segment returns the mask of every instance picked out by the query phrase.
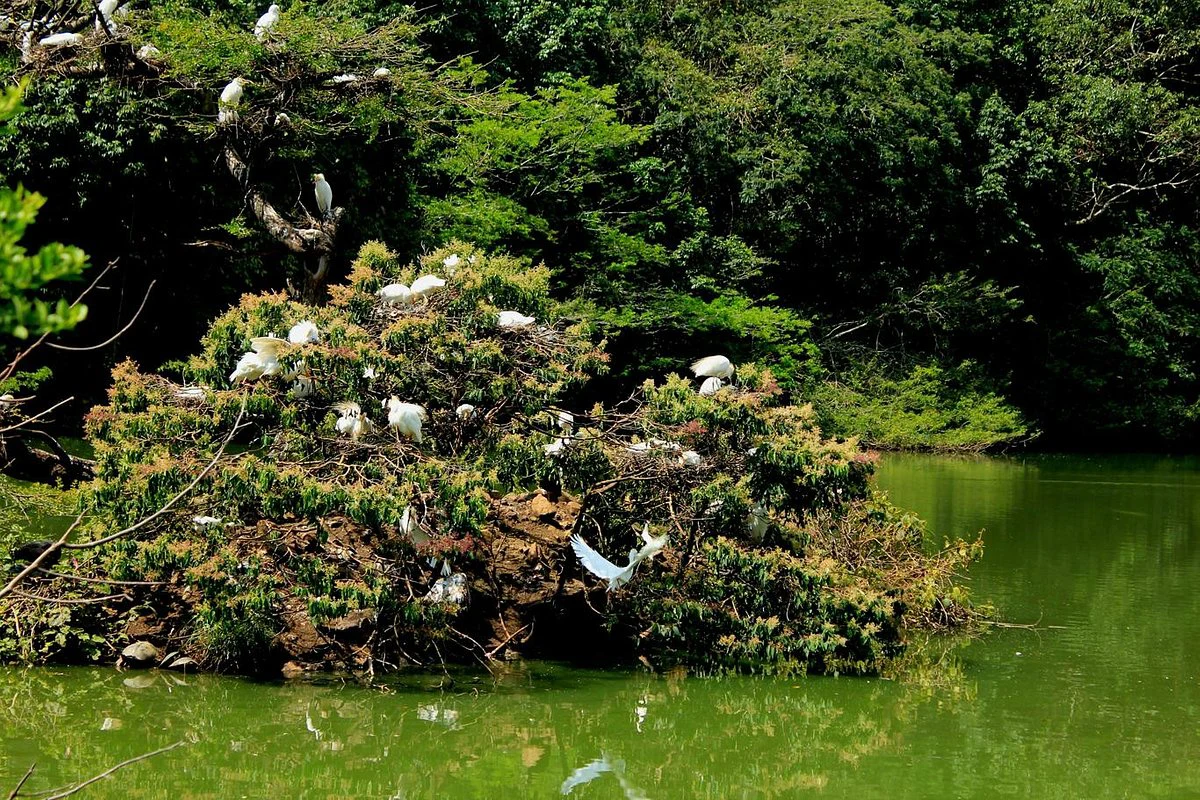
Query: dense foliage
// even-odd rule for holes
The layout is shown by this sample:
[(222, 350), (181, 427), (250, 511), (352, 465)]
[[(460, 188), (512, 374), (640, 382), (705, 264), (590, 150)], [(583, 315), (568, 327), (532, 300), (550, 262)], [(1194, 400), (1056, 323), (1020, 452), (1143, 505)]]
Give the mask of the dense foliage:
[[(247, 288), (277, 287), (301, 273), (304, 261), (264, 231), (243, 188), (224, 170), (221, 153), (232, 145), (250, 165), (258, 191), (298, 219), (310, 203), (305, 175), (323, 170), (345, 206), (333, 274), (345, 274), (358, 244), (384, 237), (407, 258), (458, 238), (547, 264), (555, 296), (604, 329), (611, 342), (612, 370), (588, 391), (615, 398), (689, 353), (718, 351), (770, 365), (784, 389), (814, 397), (822, 418), (854, 433), (881, 412), (877, 400), (895, 384), (934, 424), (899, 423), (903, 433), (870, 437), (890, 445), (976, 447), (1021, 440), (1035, 429), (1052, 441), (1193, 441), (1197, 431), (1197, 200), (1200, 118), (1194, 98), (1200, 8), (1193, 2), (1043, 0), (1001, 5), (960, 0), (754, 0), (744, 3), (509, 0), (444, 0), (417, 10), (382, 0), (350, 0), (284, 7), (280, 22), (260, 41), (252, 33), (262, 7), (240, 0), (156, 0), (134, 3), (112, 32), (93, 31), (89, 16), (54, 21), (86, 35), (78, 47), (21, 49), (21, 29), (9, 22), (7, 73), (34, 78), (16, 135), (0, 141), (0, 180), (23, 183), (55, 199), (43, 212), (43, 236), (78, 243), (102, 261), (121, 256), (121, 279), (136, 295), (151, 277), (194, 300), (186, 310), (159, 304), (115, 353), (155, 363), (182, 356), (210, 316)], [(236, 131), (216, 125), (217, 94), (237, 74), (249, 79)]]

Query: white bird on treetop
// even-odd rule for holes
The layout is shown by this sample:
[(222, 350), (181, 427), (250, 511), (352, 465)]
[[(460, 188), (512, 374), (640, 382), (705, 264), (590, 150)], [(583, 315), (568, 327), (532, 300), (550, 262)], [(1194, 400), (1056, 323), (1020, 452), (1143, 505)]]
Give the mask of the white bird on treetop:
[(79, 33), (66, 32), (49, 35), (39, 40), (39, 45), (49, 47), (72, 45), (76, 45), (80, 43), (83, 37)]
[(717, 355), (703, 358), (698, 360), (691, 365), (691, 369), (696, 377), (715, 377), (723, 379), (729, 379), (734, 374), (734, 365), (724, 356)]
[(474, 405), (463, 403), (458, 406), (455, 411), (457, 418), (464, 420), (469, 419), (474, 416), (476, 412), (476, 408)]
[(536, 322), (535, 317), (524, 315), (516, 311), (501, 311), (498, 315), (497, 326), (503, 328), (522, 328), (530, 326)]
[(332, 189), (322, 173), (315, 173), (312, 178), (314, 183), (314, 191), (318, 210), (323, 217), (329, 216), (332, 206)]
[(411, 285), (410, 290), (413, 297), (426, 297), (431, 294), (444, 287), (446, 284), (445, 280), (431, 274), (427, 274), (416, 279)]
[(241, 357), (230, 376), (231, 383), (235, 385), (244, 381), (253, 381), (265, 376), (271, 376), (279, 374), (283, 368), (277, 357), (270, 352), (260, 352), (256, 349), (252, 352), (246, 352)]
[(391, 70), (386, 67), (378, 67), (373, 73), (373, 77), (380, 78), (387, 77), (391, 75)]
[(387, 304), (408, 304), (411, 299), (412, 293), (408, 286), (400, 283), (393, 283), (383, 287), (376, 292), (377, 296)]
[(339, 433), (350, 436), (352, 440), (357, 440), (360, 436), (371, 432), (373, 425), (370, 421), (362, 412), (359, 404), (352, 401), (344, 401), (335, 405), (334, 409), (338, 411), (340, 415), (336, 423), (336, 427)]
[(401, 402), (397, 396), (391, 396), (386, 404), (388, 411), (388, 424), (399, 433), (411, 439), (418, 444), (422, 442), (422, 424), (427, 416), (426, 410), (421, 406), (416, 404)]
[(449, 277), (454, 277), (457, 268), (461, 262), (461, 257), (456, 254), (451, 254), (443, 259), (442, 264), (446, 272)]
[(313, 321), (305, 320), (294, 325), (289, 331), (287, 339), (290, 344), (297, 345), (310, 344), (319, 342), (320, 338), (320, 331)]
[(608, 590), (611, 591), (629, 582), (636, 568), (641, 562), (651, 558), (665, 548), (669, 538), (667, 533), (660, 537), (650, 536), (648, 523), (645, 523), (641, 536), (644, 542), (643, 546), (638, 550), (629, 550), (629, 563), (624, 567), (619, 567), (606, 559), (589, 546), (577, 533), (570, 537), (571, 546), (585, 568), (600, 578), (609, 582)]
[(280, 20), (280, 7), (273, 3), (264, 14), (258, 19), (254, 29), (254, 35), (261, 41), (270, 30)]
[(245, 79), (238, 76), (225, 86), (220, 95), (219, 104), (218, 120), (219, 124), (235, 124), (238, 120), (238, 113), (237, 108), (241, 101), (244, 91)]
[(708, 377), (703, 382), (699, 390), (700, 396), (708, 396), (716, 394), (724, 385), (722, 379), (718, 377)]
[(251, 337), (251, 350), (260, 356), (266, 368), (265, 375), (272, 375), (278, 374), (283, 371), (283, 366), (278, 360), (290, 351), (293, 346), (285, 339), (274, 336)]

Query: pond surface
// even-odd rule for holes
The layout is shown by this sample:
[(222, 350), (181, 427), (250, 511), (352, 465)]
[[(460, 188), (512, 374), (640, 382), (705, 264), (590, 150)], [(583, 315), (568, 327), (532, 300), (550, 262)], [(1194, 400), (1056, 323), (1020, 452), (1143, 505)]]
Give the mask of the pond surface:
[(971, 575), (974, 591), (1013, 622), (1040, 622), (1041, 630), (1001, 629), (954, 652), (957, 666), (938, 674), (938, 684), (843, 678), (706, 680), (581, 671), (533, 663), (497, 677), (409, 678), (382, 690), (347, 685), (265, 684), (226, 678), (81, 669), (0, 669), (0, 785), (5, 793), (34, 761), (38, 767), (25, 789), (32, 793), (84, 779), (124, 759), (183, 740), (185, 746), (123, 770), (75, 796), (82, 798), (646, 798), (1037, 798), (1200, 797), (1200, 461), (1156, 458), (958, 459), (889, 455), (877, 479), (896, 502), (925, 516), (933, 539), (986, 529), (987, 554)]

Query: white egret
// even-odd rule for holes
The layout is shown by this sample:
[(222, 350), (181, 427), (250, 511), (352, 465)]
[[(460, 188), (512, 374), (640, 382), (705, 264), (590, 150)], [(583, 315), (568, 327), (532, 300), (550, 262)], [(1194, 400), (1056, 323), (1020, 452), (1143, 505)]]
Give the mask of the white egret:
[(691, 450), (687, 450), (682, 453), (680, 457), (680, 464), (684, 466), (692, 467), (701, 465), (703, 459), (698, 452)]
[(315, 392), (315, 383), (312, 378), (306, 375), (297, 375), (292, 386), (292, 390), (297, 398), (302, 398), (310, 396)]
[(345, 84), (355, 82), (361, 79), (356, 74), (350, 73), (342, 74), (335, 76), (330, 81), (335, 84)]
[(216, 527), (221, 526), (223, 520), (214, 516), (202, 515), (197, 515), (192, 518), (193, 526), (195, 530), (199, 531), (211, 527)]
[(225, 86), (220, 95), (218, 106), (218, 124), (235, 124), (238, 120), (238, 113), (237, 109), (243, 96), (244, 91), (245, 79), (238, 76)]
[(474, 405), (463, 403), (458, 406), (455, 411), (457, 417), (461, 420), (466, 420), (472, 418), (476, 413), (476, 408)]
[(391, 75), (391, 70), (386, 67), (378, 67), (371, 75), (376, 78), (380, 78), (387, 77)]
[(33, 41), (34, 35), (31, 30), (26, 30), (22, 37), (20, 47), (21, 59), (22, 63), (29, 63), (33, 57)]
[(278, 112), (275, 117), (275, 123), (277, 127), (283, 128), (287, 128), (291, 126), (291, 121), (289, 116), (284, 112)]
[(156, 59), (161, 55), (161, 51), (157, 47), (152, 44), (145, 44), (137, 50), (136, 55), (138, 59), (145, 61)]
[(557, 456), (569, 445), (571, 440), (568, 438), (556, 438), (554, 441), (543, 446), (544, 454), (551, 456)]
[(560, 430), (569, 434), (572, 430), (574, 421), (574, 417), (571, 413), (564, 411), (559, 411), (557, 415), (557, 424)]
[(377, 296), (386, 304), (407, 304), (411, 301), (412, 293), (408, 286), (400, 283), (393, 283), (383, 287), (376, 292)]
[(501, 328), (523, 328), (532, 325), (536, 322), (535, 317), (524, 315), (516, 311), (501, 311), (498, 315), (497, 325)]
[(332, 189), (322, 173), (315, 173), (312, 178), (314, 185), (314, 191), (317, 207), (323, 218), (329, 216), (332, 206)]
[(79, 44), (83, 38), (79, 33), (64, 32), (50, 35), (39, 40), (39, 45), (46, 47), (71, 46)]
[(287, 340), (273, 336), (261, 336), (251, 338), (251, 349), (259, 358), (264, 367), (263, 376), (271, 376), (280, 374), (285, 370), (279, 358), (288, 353), (292, 346)]
[(264, 361), (257, 352), (247, 352), (242, 355), (229, 377), (231, 384), (236, 385), (244, 381), (252, 381), (257, 380), (263, 376), (269, 364)]
[(10, 393), (6, 393), (0, 396), (0, 408), (6, 408), (17, 405), (16, 397)]
[(336, 427), (339, 433), (350, 436), (352, 440), (357, 441), (362, 435), (370, 433), (374, 426), (363, 413), (358, 403), (351, 401), (344, 401), (335, 405), (334, 409), (341, 413), (336, 423)]
[(95, 23), (95, 29), (99, 31), (103, 30), (104, 26), (110, 22), (113, 13), (119, 4), (120, 0), (101, 0), (97, 5), (97, 11)]
[(431, 294), (442, 288), (446, 285), (446, 281), (434, 275), (428, 274), (415, 279), (410, 288), (411, 295), (414, 297), (426, 297)]
[(426, 602), (438, 604), (445, 603), (461, 606), (465, 605), (468, 595), (466, 574), (461, 573), (456, 573), (440, 578), (436, 581), (424, 598)]
[(320, 338), (320, 332), (316, 324), (309, 320), (304, 320), (294, 325), (289, 331), (287, 339), (290, 344), (297, 345), (310, 344), (319, 342)]
[(367, 380), (372, 380), (377, 377), (377, 373), (376, 369), (372, 366), (368, 366), (364, 367), (363, 374), (363, 378)]
[(716, 394), (720, 390), (724, 384), (721, 378), (717, 377), (707, 377), (700, 386), (699, 393), (702, 396), (708, 396)]
[(257, 21), (254, 30), (254, 34), (260, 42), (264, 37), (278, 22), (280, 18), (280, 7), (275, 4), (271, 4), (268, 9)]
[(682, 449), (678, 443), (666, 441), (659, 438), (651, 438), (651, 439), (625, 447), (626, 452), (637, 454), (647, 454), (655, 450), (678, 451)]
[(761, 542), (764, 538), (769, 528), (770, 520), (766, 507), (760, 502), (751, 507), (747, 519), (747, 526), (752, 540), (756, 542)]
[(609, 582), (608, 590), (611, 591), (629, 582), (636, 568), (641, 562), (651, 558), (664, 549), (668, 542), (669, 536), (654, 537), (650, 535), (648, 523), (645, 523), (641, 535), (644, 545), (638, 550), (629, 550), (629, 563), (624, 567), (620, 567), (610, 562), (594, 550), (577, 534), (572, 535), (570, 539), (571, 546), (585, 568), (600, 578)]
[(690, 366), (696, 377), (714, 377), (724, 379), (730, 378), (734, 372), (734, 365), (724, 356), (716, 355), (699, 359)]
[(443, 259), (442, 264), (446, 272), (449, 277), (454, 277), (461, 260), (460, 256), (456, 254), (451, 254)]
[(422, 424), (427, 417), (426, 409), (417, 404), (401, 402), (394, 394), (386, 403), (388, 411), (388, 424), (400, 434), (419, 444), (422, 442)]
[(191, 386), (189, 387), (182, 387), (175, 391), (176, 398), (184, 400), (203, 400), (206, 395), (206, 388), (201, 386)]

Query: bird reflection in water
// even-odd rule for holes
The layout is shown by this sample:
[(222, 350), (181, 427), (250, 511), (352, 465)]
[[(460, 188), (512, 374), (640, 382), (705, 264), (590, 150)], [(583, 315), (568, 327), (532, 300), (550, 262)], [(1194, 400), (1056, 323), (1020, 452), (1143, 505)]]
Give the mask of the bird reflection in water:
[(627, 800), (648, 800), (647, 795), (639, 788), (633, 785), (625, 776), (625, 765), (623, 760), (610, 758), (607, 754), (602, 754), (600, 758), (594, 760), (572, 772), (563, 783), (559, 792), (566, 797), (578, 786), (589, 783), (607, 773), (613, 774), (622, 790)]

